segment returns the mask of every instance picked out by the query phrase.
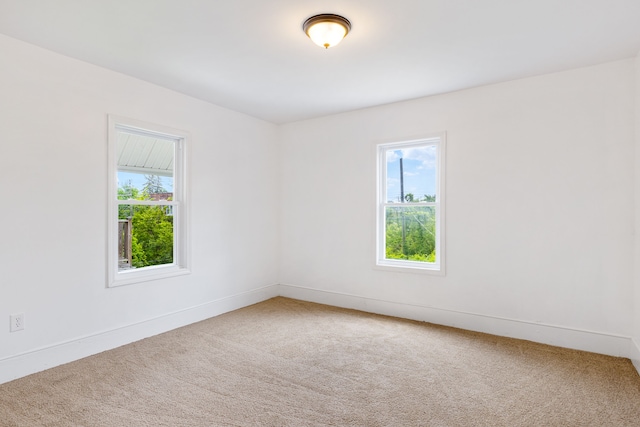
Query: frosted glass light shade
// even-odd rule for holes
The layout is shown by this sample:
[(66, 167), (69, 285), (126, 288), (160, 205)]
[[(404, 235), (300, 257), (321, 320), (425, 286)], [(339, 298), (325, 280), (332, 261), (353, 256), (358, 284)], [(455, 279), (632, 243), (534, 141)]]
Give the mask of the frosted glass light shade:
[(330, 14), (314, 15), (306, 20), (303, 25), (303, 29), (305, 32), (314, 43), (326, 49), (334, 46), (341, 42), (348, 33), (351, 28), (350, 22), (342, 16)]

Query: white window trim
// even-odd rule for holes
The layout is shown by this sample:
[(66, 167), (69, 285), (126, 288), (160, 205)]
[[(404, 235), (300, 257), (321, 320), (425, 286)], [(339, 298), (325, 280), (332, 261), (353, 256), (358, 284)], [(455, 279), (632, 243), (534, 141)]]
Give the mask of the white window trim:
[[(445, 170), (446, 132), (439, 132), (409, 139), (402, 139), (389, 142), (380, 143), (376, 145), (376, 157), (377, 161), (376, 174), (376, 212), (375, 261), (374, 268), (380, 270), (411, 273), (423, 273), (435, 275), (445, 275), (445, 260), (446, 256), (445, 245)], [(436, 202), (420, 203), (403, 203), (402, 205), (436, 206), (436, 262), (432, 263), (404, 260), (385, 259), (385, 207), (391, 205), (386, 200), (386, 151), (391, 148), (401, 149), (418, 145), (436, 145), (437, 155), (436, 188)]]
[[(108, 115), (108, 182), (107, 271), (107, 287), (114, 287), (155, 280), (182, 275), (190, 273), (190, 256), (189, 233), (190, 228), (188, 186), (188, 149), (190, 137), (189, 132), (118, 116)], [(118, 271), (118, 228), (117, 220), (119, 203), (117, 199), (117, 178), (118, 174), (117, 159), (117, 133), (119, 129), (130, 130), (135, 132), (175, 139), (177, 143), (176, 156), (174, 160), (174, 175), (180, 178), (174, 180), (174, 201), (150, 202), (144, 204), (173, 205), (173, 216), (177, 219), (174, 224), (174, 260), (172, 264), (152, 266), (124, 271)], [(135, 201), (127, 201), (127, 204), (139, 204)]]

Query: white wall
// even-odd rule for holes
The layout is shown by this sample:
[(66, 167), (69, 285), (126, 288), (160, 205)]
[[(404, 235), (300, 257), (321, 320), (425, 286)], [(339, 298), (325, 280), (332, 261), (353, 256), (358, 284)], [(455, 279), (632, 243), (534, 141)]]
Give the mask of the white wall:
[[(26, 330), (14, 333), (0, 327), (0, 383), (7, 380), (274, 296), (278, 294), (616, 355), (629, 356), (631, 336), (640, 344), (640, 273), (634, 279), (633, 230), (640, 222), (639, 208), (634, 216), (634, 167), (640, 164), (640, 148), (634, 157), (634, 125), (638, 128), (635, 145), (640, 147), (640, 114), (633, 101), (640, 104), (640, 67), (628, 60), (395, 104), (277, 127), (122, 75), (0, 36), (0, 130), (0, 174), (4, 196), (0, 216), (3, 231), (0, 246), (0, 321), (14, 313), (25, 313)], [(107, 113), (186, 130), (192, 134), (191, 165), (192, 275), (112, 289), (106, 289)], [(375, 143), (441, 131), (447, 131), (447, 273), (445, 277), (374, 270)], [(640, 192), (640, 174), (635, 175), (635, 190)]]
[[(634, 64), (632, 59), (510, 82), (285, 125), (282, 129), (282, 218), (281, 291), (284, 295), (389, 314), (616, 355), (628, 355), (632, 326), (634, 201)], [(440, 131), (447, 131), (446, 222), (447, 273), (445, 277), (374, 270), (375, 144)]]
[(634, 323), (634, 332), (631, 353), (631, 357), (636, 368), (640, 374), (640, 51), (635, 59), (635, 123), (636, 127), (635, 140), (635, 252), (634, 256), (635, 264), (635, 276), (634, 284), (635, 288)]
[[(277, 188), (276, 126), (98, 67), (92, 66), (0, 35), (0, 138), (0, 172), (2, 191), (0, 262), (0, 324), (8, 325), (9, 314), (24, 313), (26, 328), (23, 332), (9, 333), (8, 327), (0, 328), (0, 382), (25, 374), (277, 295)], [(107, 181), (107, 118), (108, 113), (189, 131), (192, 137), (190, 175), (192, 275), (116, 288), (106, 289)]]

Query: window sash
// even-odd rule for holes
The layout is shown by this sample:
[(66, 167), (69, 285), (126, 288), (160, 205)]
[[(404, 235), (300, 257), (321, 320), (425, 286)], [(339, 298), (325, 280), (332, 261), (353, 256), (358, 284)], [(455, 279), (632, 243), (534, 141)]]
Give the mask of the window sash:
[(403, 203), (397, 202), (385, 202), (381, 204), (386, 207), (388, 206), (391, 207), (396, 206), (394, 207), (413, 206), (437, 206), (440, 204), (437, 202), (407, 202)]
[(163, 200), (159, 201), (149, 200), (125, 199), (117, 199), (116, 203), (120, 206), (123, 205), (133, 205), (156, 206), (163, 206), (167, 205), (176, 206), (180, 205), (180, 201), (171, 200), (173, 201)]

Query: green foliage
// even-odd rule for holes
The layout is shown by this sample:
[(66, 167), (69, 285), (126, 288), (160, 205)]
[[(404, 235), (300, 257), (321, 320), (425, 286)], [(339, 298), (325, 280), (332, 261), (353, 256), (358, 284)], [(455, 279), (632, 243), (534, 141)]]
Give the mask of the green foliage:
[(146, 258), (146, 255), (142, 246), (137, 239), (137, 237), (134, 233), (132, 236), (132, 266), (136, 268), (144, 267), (149, 265), (149, 264)]
[(137, 206), (132, 219), (133, 224), (132, 228), (137, 247), (134, 251), (132, 247), (132, 254), (138, 252), (137, 262), (133, 266), (140, 267), (173, 263), (173, 217), (166, 215), (164, 206)]
[(142, 195), (138, 189), (132, 185), (131, 179), (122, 186), (118, 188), (118, 200), (137, 200), (135, 199), (141, 200), (140, 198)]
[(407, 202), (435, 202), (436, 200), (436, 196), (434, 195), (429, 195), (425, 194), (423, 198), (417, 197), (412, 193), (407, 193), (404, 197), (404, 201)]
[(145, 179), (145, 183), (143, 187), (143, 192), (150, 194), (164, 193), (167, 192), (162, 183), (161, 177), (156, 175), (144, 175)]
[[(119, 219), (132, 219), (132, 226), (131, 249), (132, 255), (132, 266), (136, 268), (173, 263), (173, 216), (167, 214), (167, 206), (119, 205)], [(167, 191), (162, 187), (160, 177), (145, 174), (146, 182), (142, 192), (133, 186), (130, 181), (118, 188), (118, 200), (151, 200), (150, 194)]]
[[(122, 186), (118, 188), (118, 194), (117, 196), (118, 200), (142, 200), (145, 198), (138, 189), (132, 185), (130, 180)], [(133, 215), (131, 205), (120, 205), (118, 208), (118, 219), (127, 219)]]
[(435, 246), (435, 208), (428, 206), (414, 206), (387, 207), (386, 216), (386, 246), (385, 250), (387, 259), (394, 259), (424, 262), (435, 262), (436, 257)]

